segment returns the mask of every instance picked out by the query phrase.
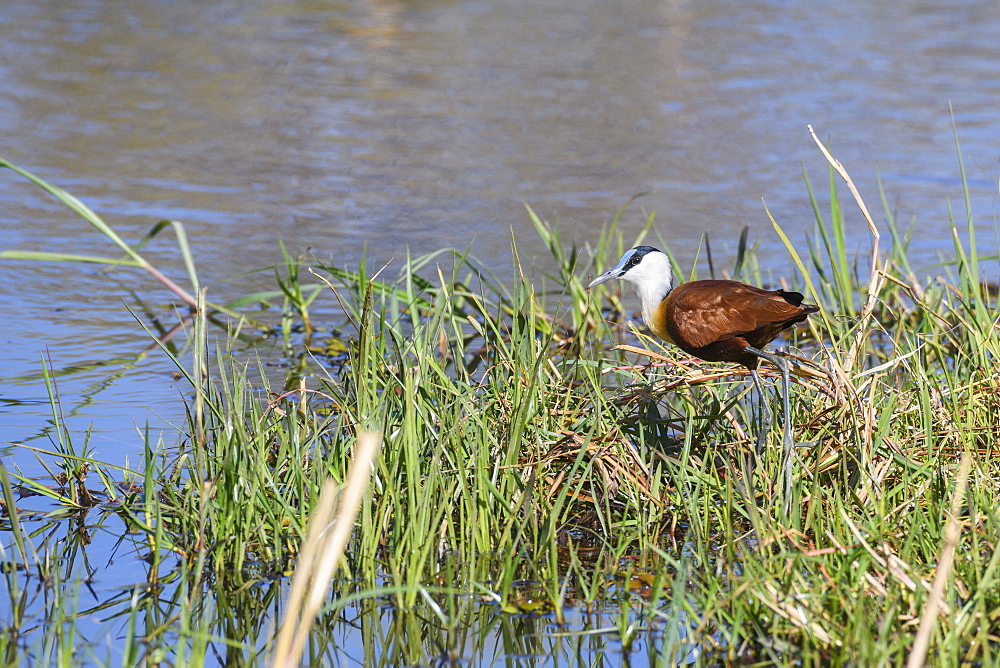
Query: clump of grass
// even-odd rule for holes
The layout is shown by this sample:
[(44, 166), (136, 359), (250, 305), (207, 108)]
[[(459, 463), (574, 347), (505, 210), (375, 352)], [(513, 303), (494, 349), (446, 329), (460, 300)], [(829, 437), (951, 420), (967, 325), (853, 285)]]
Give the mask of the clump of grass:
[[(995, 662), (1000, 519), (994, 507), (1000, 480), (994, 461), (1000, 412), (995, 369), (998, 350), (995, 296), (982, 289), (983, 254), (977, 249), (970, 215), (964, 245), (954, 224), (955, 258), (939, 276), (917, 278), (906, 259), (906, 241), (895, 235), (887, 253), (873, 236), (869, 272), (861, 272), (845, 247), (850, 219), (838, 201), (837, 178), (850, 178), (831, 157), (830, 212), (816, 210), (816, 238), (803, 253), (785, 236), (794, 267), (788, 281), (824, 307), (793, 345), (800, 369), (792, 403), (796, 438), (812, 445), (797, 450), (791, 514), (781, 513), (780, 456), (765, 456), (755, 472), (740, 467), (754, 408), (739, 370), (703, 364), (627, 325), (631, 295), (582, 290), (589, 276), (628, 246), (613, 224), (593, 248), (575, 249), (529, 208), (528, 215), (554, 260), (557, 271), (543, 276), (521, 265), (516, 245), (511, 280), (495, 279), (466, 252), (449, 251), (405, 260), (396, 272), (315, 262), (313, 285), (301, 285), (305, 267), (289, 254), (279, 284), (286, 330), (316, 331), (315, 303), (325, 295), (342, 309), (337, 365), (299, 351), (300, 362), (278, 388), (223, 343), (209, 344), (211, 307), (195, 283), (187, 359), (175, 358), (195, 393), (180, 444), (147, 443), (142, 467), (119, 477), (82, 450), (63, 448), (49, 457), (86, 478), (82, 463), (101, 473), (98, 500), (130, 527), (129, 545), (148, 562), (148, 579), (106, 604), (130, 662), (229, 660), (259, 663), (271, 620), (286, 616), (278, 582), (295, 564), (326, 479), (344, 484), (358, 433), (377, 430), (385, 440), (345, 552), (344, 577), (334, 579), (303, 652), (307, 663), (342, 663), (344, 624), (358, 627), (367, 662), (415, 663), (539, 653), (571, 657), (596, 648), (710, 662), (760, 661), (779, 664), (900, 663), (909, 656), (943, 665)], [(0, 468), (14, 550), (3, 553), (10, 610), (5, 657), (68, 657), (79, 648), (73, 634), (49, 635), (33, 648), (25, 643), (32, 617), (52, 607), (25, 605), (26, 578), (57, 553), (27, 534), (14, 489), (45, 486)], [(712, 268), (737, 276), (754, 274), (753, 244), (743, 237), (731, 273), (713, 255)], [(53, 494), (52, 502), (81, 513), (80, 495)], [(77, 604), (63, 596), (58, 603), (71, 629)]]

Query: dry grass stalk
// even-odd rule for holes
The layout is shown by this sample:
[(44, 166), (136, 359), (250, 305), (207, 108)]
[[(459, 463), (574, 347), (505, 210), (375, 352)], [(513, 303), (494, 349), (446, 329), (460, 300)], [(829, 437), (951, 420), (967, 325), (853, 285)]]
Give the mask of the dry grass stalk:
[(929, 647), (931, 634), (939, 613), (947, 608), (944, 598), (945, 589), (950, 575), (961, 527), (958, 517), (963, 505), (971, 466), (971, 454), (967, 452), (963, 455), (958, 473), (949, 516), (946, 523), (941, 551), (931, 592), (923, 612), (918, 630), (907, 663), (907, 668), (916, 668), (924, 665)]
[(859, 319), (855, 341), (847, 357), (847, 368), (852, 368), (864, 343), (865, 335), (867, 331), (867, 324), (877, 302), (877, 297), (883, 283), (885, 271), (879, 269), (879, 250), (880, 234), (876, 225), (857, 189), (848, 173), (841, 163), (833, 157), (816, 135), (811, 125), (807, 125), (809, 132), (825, 157), (837, 173), (843, 178), (857, 203), (873, 237), (871, 270), (866, 300)]
[(327, 594), (327, 589), (337, 567), (341, 561), (363, 496), (366, 492), (374, 463), (381, 445), (381, 438), (373, 432), (362, 432), (358, 438), (346, 485), (341, 494), (332, 480), (327, 480), (309, 523), (308, 529), (285, 608), (285, 616), (280, 626), (272, 656), (271, 665), (276, 668), (291, 668), (300, 664), (302, 653), (314, 620)]

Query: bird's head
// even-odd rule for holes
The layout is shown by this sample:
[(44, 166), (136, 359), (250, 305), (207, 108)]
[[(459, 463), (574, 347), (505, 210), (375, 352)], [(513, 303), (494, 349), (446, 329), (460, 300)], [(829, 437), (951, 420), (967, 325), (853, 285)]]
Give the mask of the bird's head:
[(622, 279), (634, 284), (640, 293), (660, 293), (661, 298), (673, 288), (672, 270), (668, 256), (658, 249), (650, 246), (638, 246), (624, 253), (615, 267), (596, 278), (588, 285), (588, 289), (592, 288), (611, 279)]

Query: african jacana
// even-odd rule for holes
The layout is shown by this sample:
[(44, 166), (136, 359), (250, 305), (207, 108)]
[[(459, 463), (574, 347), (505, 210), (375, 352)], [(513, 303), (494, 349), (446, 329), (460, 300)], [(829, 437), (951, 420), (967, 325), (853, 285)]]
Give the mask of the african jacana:
[(793, 444), (789, 396), (790, 386), (788, 365), (785, 359), (761, 350), (785, 329), (802, 322), (819, 307), (803, 303), (803, 294), (779, 289), (770, 291), (732, 280), (701, 280), (675, 285), (669, 259), (663, 252), (650, 246), (638, 246), (626, 252), (614, 268), (599, 276), (589, 284), (588, 289), (615, 278), (623, 279), (635, 285), (642, 307), (643, 320), (649, 329), (659, 337), (702, 360), (740, 363), (749, 369), (761, 400), (762, 422), (756, 448), (758, 456), (775, 418), (766, 400), (757, 368), (759, 359), (767, 360), (781, 370), (782, 380), (784, 431), (783, 435), (786, 499), (790, 499), (791, 469)]

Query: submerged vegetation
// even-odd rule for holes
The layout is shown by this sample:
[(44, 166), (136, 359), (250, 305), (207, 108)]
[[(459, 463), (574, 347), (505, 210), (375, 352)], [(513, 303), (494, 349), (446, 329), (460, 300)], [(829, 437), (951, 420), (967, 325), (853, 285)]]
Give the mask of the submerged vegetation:
[[(753, 445), (755, 413), (744, 369), (700, 362), (628, 325), (633, 295), (583, 290), (590, 277), (630, 246), (612, 223), (593, 248), (569, 248), (554, 227), (527, 211), (551, 257), (549, 272), (523, 267), (515, 245), (514, 281), (496, 279), (461, 251), (407, 259), (398, 275), (337, 266), (288, 258), (275, 292), (227, 305), (206, 304), (181, 226), (176, 223), (194, 294), (165, 281), (189, 309), (183, 350), (164, 346), (192, 387), (185, 438), (176, 444), (147, 440), (139, 467), (94, 460), (86, 438), (61, 429), (55, 449), (39, 455), (52, 470), (52, 480), (29, 480), (14, 465), (30, 448), (13, 449), (0, 466), (4, 505), (0, 654), (5, 663), (195, 665), (268, 663), (279, 622), (300, 612), (286, 608), (283, 582), (317, 550), (319, 530), (302, 546), (327, 481), (346, 482), (360, 432), (376, 431), (382, 440), (337, 576), (313, 579), (324, 598), (304, 645), (304, 664), (406, 665), (457, 662), (646, 663), (902, 664), (995, 665), (1000, 631), (1000, 470), (995, 459), (1000, 418), (996, 289), (984, 283), (971, 212), (954, 234), (954, 259), (922, 279), (908, 266), (907, 239), (884, 208), (892, 243), (884, 250), (874, 222), (870, 267), (862, 270), (846, 248), (847, 227), (831, 159), (829, 212), (815, 203), (816, 233), (804, 251), (795, 249), (775, 221), (797, 270), (789, 285), (823, 307), (789, 344), (796, 374), (791, 401), (797, 448), (790, 513), (785, 514), (778, 429), (753, 471), (741, 465)], [(251, 320), (241, 308), (263, 299), (284, 303), (282, 322), (272, 333), (286, 345), (288, 375), (276, 384), (261, 366), (237, 360), (230, 346)], [(85, 553), (96, 528), (120, 541), (119, 559), (136, 559), (146, 580), (108, 591), (99, 606), (82, 605), (83, 591), (110, 576), (91, 567)], [(126, 251), (125, 263), (166, 279), (79, 200), (0, 160), (54, 195)], [(730, 277), (766, 284), (744, 235)], [(345, 322), (324, 330), (313, 317), (320, 299), (335, 300)], [(4, 251), (3, 257), (39, 260), (109, 261), (53, 254)], [(45, 495), (49, 513), (19, 510), (27, 494)], [(215, 314), (230, 314), (233, 330), (212, 330)]]

